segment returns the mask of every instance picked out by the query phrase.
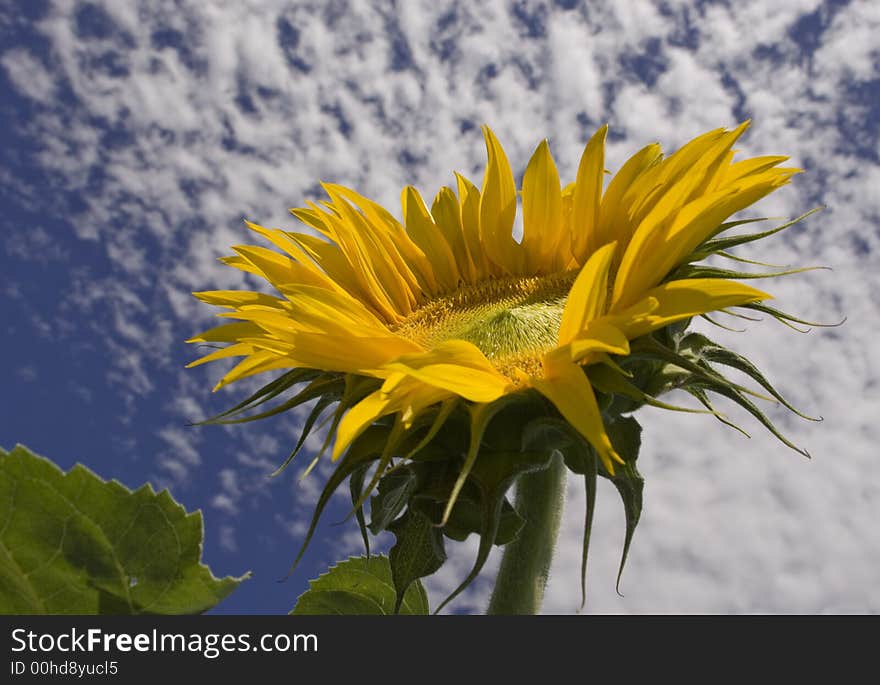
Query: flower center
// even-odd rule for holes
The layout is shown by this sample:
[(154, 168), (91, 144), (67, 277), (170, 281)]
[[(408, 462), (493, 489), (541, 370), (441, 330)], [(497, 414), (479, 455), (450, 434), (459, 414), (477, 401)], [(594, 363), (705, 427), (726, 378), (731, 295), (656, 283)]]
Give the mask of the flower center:
[(556, 345), (566, 299), (578, 272), (573, 270), (545, 276), (513, 277), (488, 280), (475, 285), (461, 288), (453, 293), (430, 301), (421, 307), (395, 328), (395, 332), (427, 347), (452, 339), (466, 340), (478, 347), (499, 370), (508, 375), (514, 365), (530, 373), (540, 366), (540, 354)]

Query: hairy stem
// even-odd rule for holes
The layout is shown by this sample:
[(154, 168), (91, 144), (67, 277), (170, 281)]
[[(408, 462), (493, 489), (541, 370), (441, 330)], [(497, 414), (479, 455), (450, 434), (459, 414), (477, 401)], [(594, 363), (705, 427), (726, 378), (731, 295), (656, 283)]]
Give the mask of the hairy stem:
[(526, 521), (516, 540), (506, 545), (487, 614), (521, 615), (537, 614), (540, 610), (558, 533), (564, 501), (566, 469), (562, 457), (556, 454), (546, 470), (520, 477), (517, 485), (515, 506), (518, 512)]

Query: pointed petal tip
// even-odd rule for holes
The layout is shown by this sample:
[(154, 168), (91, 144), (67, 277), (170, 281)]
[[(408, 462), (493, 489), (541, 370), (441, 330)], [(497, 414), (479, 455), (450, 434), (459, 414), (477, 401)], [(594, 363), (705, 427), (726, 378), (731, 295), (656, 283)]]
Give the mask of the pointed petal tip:
[(492, 141), (497, 142), (497, 137), (494, 132), (489, 126), (488, 124), (482, 124), (481, 129), (487, 148), (491, 148)]

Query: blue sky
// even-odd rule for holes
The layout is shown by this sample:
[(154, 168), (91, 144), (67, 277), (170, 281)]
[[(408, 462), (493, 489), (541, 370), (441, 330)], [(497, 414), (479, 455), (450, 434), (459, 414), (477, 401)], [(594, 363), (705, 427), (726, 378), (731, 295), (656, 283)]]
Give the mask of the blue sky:
[[(754, 118), (741, 149), (748, 154), (790, 154), (807, 172), (755, 212), (789, 217), (820, 203), (829, 208), (783, 237), (746, 255), (776, 263), (833, 266), (774, 285), (781, 307), (828, 322), (848, 316), (845, 326), (799, 335), (771, 321), (749, 325), (747, 334), (711, 334), (753, 357), (799, 405), (826, 418), (820, 425), (801, 422), (771, 408), (771, 416), (815, 457), (805, 463), (731, 410), (753, 432), (751, 442), (708, 419), (645, 412), (647, 504), (624, 581), (625, 599), (614, 595), (613, 582), (623, 517), (612, 492), (601, 492), (591, 563), (592, 610), (614, 612), (751, 612), (879, 611), (880, 545), (874, 528), (880, 485), (876, 460), (879, 368), (869, 351), (878, 332), (880, 177), (880, 57), (876, 42), (880, 9), (872, 2), (696, 3), (458, 2), (101, 2), (0, 0), (0, 279), (3, 346), (0, 446), (20, 442), (68, 467), (78, 460), (133, 487), (151, 479), (206, 516), (205, 558), (219, 574), (254, 571), (254, 577), (219, 608), (226, 611), (287, 611), (310, 578), (334, 559), (357, 550), (354, 527), (328, 525), (346, 513), (340, 501), (297, 573), (282, 583), (325, 471), (297, 485), (297, 467), (270, 481), (267, 477), (298, 437), (298, 415), (231, 430), (185, 426), (234, 402), (246, 389), (210, 394), (220, 368), (182, 369), (197, 353), (182, 341), (210, 323), (211, 311), (188, 296), (192, 290), (256, 285), (215, 260), (249, 239), (241, 219), (292, 229), (297, 222), (285, 210), (320, 198), (319, 180), (346, 183), (397, 211), (399, 189), (411, 182), (430, 195), (457, 170), (479, 178), (484, 155), (478, 126), (491, 124), (520, 174), (537, 142), (548, 136), (564, 178), (571, 178), (584, 141), (601, 123), (610, 123), (609, 169), (647, 142), (659, 140), (667, 150), (709, 128)], [(567, 614), (577, 609), (582, 497), (573, 486), (545, 610)], [(458, 584), (475, 552), (470, 539), (429, 586), (434, 598)], [(488, 586), (484, 580), (455, 603), (456, 611), (481, 611)]]

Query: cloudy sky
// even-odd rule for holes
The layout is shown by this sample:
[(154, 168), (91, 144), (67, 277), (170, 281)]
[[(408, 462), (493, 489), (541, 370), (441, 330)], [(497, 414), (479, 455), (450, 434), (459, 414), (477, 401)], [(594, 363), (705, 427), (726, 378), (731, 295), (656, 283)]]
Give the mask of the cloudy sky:
[[(808, 461), (783, 446), (734, 409), (724, 408), (753, 434), (750, 440), (704, 416), (645, 411), (642, 468), (648, 481), (644, 513), (618, 597), (613, 585), (623, 532), (623, 511), (611, 488), (601, 488), (590, 563), (589, 612), (880, 612), (880, 491), (877, 339), (880, 302), (880, 48), (880, 4), (868, 1), (700, 2), (549, 2), (190, 0), (0, 0), (0, 317), (3, 345), (0, 446), (20, 442), (68, 467), (78, 460), (133, 487), (147, 480), (168, 487), (189, 509), (202, 508), (206, 519), (205, 558), (220, 575), (252, 569), (255, 577), (219, 607), (226, 612), (282, 612), (329, 561), (356, 550), (354, 528), (330, 525), (346, 513), (337, 506), (298, 572), (282, 583), (323, 475), (298, 483), (296, 467), (272, 481), (267, 478), (299, 435), (295, 415), (236, 429), (186, 427), (187, 422), (227, 407), (243, 390), (209, 394), (221, 368), (182, 369), (197, 353), (182, 341), (209, 324), (212, 312), (189, 296), (190, 291), (246, 286), (247, 279), (215, 260), (249, 237), (242, 220), (295, 229), (287, 208), (321, 198), (319, 180), (347, 184), (397, 210), (400, 187), (411, 182), (431, 195), (457, 171), (480, 178), (484, 152), (478, 127), (488, 122), (504, 144), (518, 176), (539, 140), (548, 137), (563, 178), (572, 179), (584, 141), (601, 123), (610, 123), (608, 168), (655, 139), (669, 150), (706, 129), (754, 120), (740, 147), (745, 154), (789, 154), (806, 172), (749, 214), (788, 217), (820, 204), (828, 209), (745, 255), (780, 264), (831, 266), (771, 284), (781, 307), (809, 318), (846, 324), (800, 334), (771, 320), (749, 324), (746, 333), (710, 332), (757, 362), (802, 409), (826, 420), (810, 424), (771, 406), (768, 414), (814, 458)], [(570, 614), (578, 609), (583, 496), (573, 482), (544, 610)], [(465, 542), (429, 586), (434, 603), (466, 573), (475, 548)], [(450, 607), (457, 612), (483, 611), (497, 554), (484, 578)]]

